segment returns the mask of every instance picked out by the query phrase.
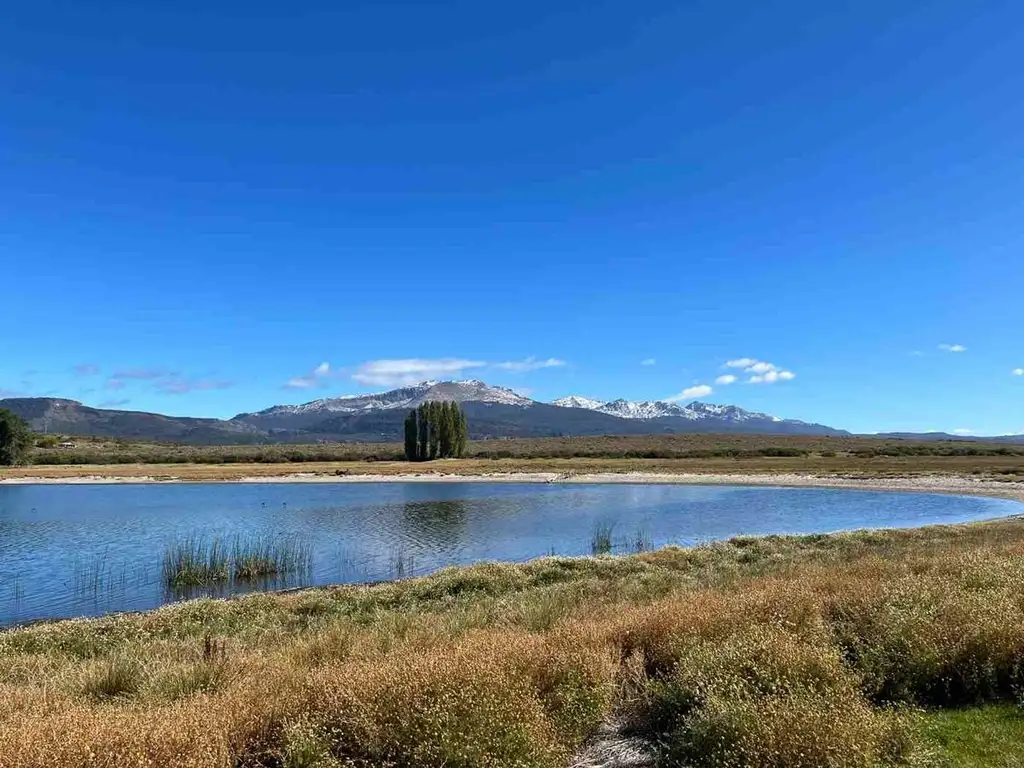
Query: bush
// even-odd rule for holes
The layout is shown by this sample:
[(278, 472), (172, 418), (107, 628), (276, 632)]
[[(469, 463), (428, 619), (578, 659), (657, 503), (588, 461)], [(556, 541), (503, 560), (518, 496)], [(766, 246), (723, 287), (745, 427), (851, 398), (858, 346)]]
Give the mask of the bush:
[(989, 588), (969, 587), (963, 576), (956, 580), (931, 578), (907, 577), (872, 594), (839, 598), (830, 606), (837, 639), (852, 667), (862, 674), (866, 693), (879, 703), (905, 702), (933, 706), (960, 706), (1012, 698), (1024, 685), (1024, 612), (1020, 603), (1017, 584)]

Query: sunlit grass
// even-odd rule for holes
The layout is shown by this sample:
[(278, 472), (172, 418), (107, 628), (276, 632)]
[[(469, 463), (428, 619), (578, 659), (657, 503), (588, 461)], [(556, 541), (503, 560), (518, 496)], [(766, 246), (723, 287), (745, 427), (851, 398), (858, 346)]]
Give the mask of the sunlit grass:
[(932, 711), (925, 716), (923, 730), (927, 739), (935, 745), (939, 759), (938, 764), (946, 768), (1017, 768), (1024, 765), (1024, 712), (1020, 707), (1004, 704), (958, 710)]
[[(817, 536), (746, 538), (686, 550), (669, 548), (627, 557), (545, 558), (523, 564), (486, 564), (373, 587), (352, 586), (179, 603), (148, 613), (34, 626), (0, 633), (0, 764), (30, 768), (142, 766), (288, 766), (416, 766), (420, 768), (563, 768), (603, 722), (615, 722), (665, 766), (700, 768), (890, 768), (927, 765), (1020, 766), (1024, 734), (1016, 708), (1024, 650), (1024, 520), (966, 526)], [(209, 543), (196, 559), (209, 563)], [(227, 548), (229, 580), (235, 547)]]

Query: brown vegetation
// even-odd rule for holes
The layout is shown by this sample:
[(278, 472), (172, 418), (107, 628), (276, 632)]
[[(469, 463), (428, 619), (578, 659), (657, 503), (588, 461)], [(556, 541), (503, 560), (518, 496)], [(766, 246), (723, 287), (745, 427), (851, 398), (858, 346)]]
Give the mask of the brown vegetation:
[(422, 766), (526, 766), (562, 768), (602, 721), (612, 718), (649, 745), (662, 765), (796, 767), (918, 765), (932, 759), (916, 711), (1014, 700), (1024, 680), (1024, 606), (1019, 587), (1024, 574), (1024, 522), (1014, 520), (970, 526), (802, 537), (743, 538), (691, 550), (670, 549), (625, 558), (543, 559), (522, 565), (482, 565), (378, 587), (348, 587), (173, 605), (152, 613), (36, 626), (0, 634), (0, 766)]
[(80, 438), (73, 449), (36, 448), (31, 458), (35, 466), (0, 470), (0, 477), (146, 476), (197, 480), (276, 476), (295, 473), (396, 475), (417, 471), (472, 475), (513, 472), (593, 473), (606, 472), (717, 473), (787, 473), (838, 474), (876, 477), (933, 474), (979, 475), (1008, 480), (1024, 477), (1024, 445), (962, 441), (917, 441), (855, 437), (800, 437), (753, 435), (669, 435), (661, 436), (528, 439), (471, 442), (465, 459), (429, 462), (414, 469), (401, 459), (402, 447), (396, 444), (353, 444), (203, 447)]

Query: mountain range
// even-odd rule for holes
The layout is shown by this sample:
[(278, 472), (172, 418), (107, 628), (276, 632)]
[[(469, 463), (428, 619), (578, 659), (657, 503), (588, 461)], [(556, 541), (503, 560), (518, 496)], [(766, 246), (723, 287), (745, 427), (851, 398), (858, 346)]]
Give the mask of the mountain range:
[(454, 400), (467, 412), (471, 438), (575, 436), (682, 433), (749, 433), (809, 435), (844, 435), (850, 433), (827, 426), (750, 411), (731, 405), (716, 405), (695, 401), (685, 405), (661, 401), (596, 400), (574, 395), (546, 403), (532, 400), (509, 389), (493, 386), (478, 380), (428, 381), (379, 393), (319, 399), (299, 405), (278, 405), (253, 413), (241, 413), (229, 419), (178, 417), (143, 412), (94, 408), (73, 400), (57, 398), (12, 398), (0, 400), (0, 407), (8, 408), (26, 420), (36, 432), (179, 442), (191, 444), (291, 443), (326, 441), (400, 441), (407, 411), (428, 400)]

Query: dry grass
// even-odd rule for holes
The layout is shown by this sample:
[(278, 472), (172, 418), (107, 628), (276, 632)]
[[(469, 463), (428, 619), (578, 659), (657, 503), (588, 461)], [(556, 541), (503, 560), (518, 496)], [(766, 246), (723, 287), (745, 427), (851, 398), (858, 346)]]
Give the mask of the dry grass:
[(145, 614), (40, 625), (0, 633), (0, 766), (280, 766), (564, 767), (584, 740), (610, 715), (649, 742), (663, 765), (734, 767), (888, 766), (929, 764), (917, 710), (1016, 701), (1024, 667), (1024, 520), (968, 526), (827, 536), (747, 538), (690, 550), (668, 549), (622, 558), (548, 558), (521, 565), (482, 565), (378, 587), (349, 587), (178, 604)]
[(823, 474), (856, 474), (876, 477), (936, 473), (985, 475), (1003, 479), (1024, 478), (1024, 445), (963, 440), (950, 441), (847, 437), (722, 434), (619, 436), (472, 441), (466, 459), (437, 461), (413, 467), (400, 459), (403, 450), (400, 444), (374, 443), (370, 444), (199, 446), (78, 438), (76, 449), (36, 448), (30, 459), (38, 465), (0, 471), (1, 477), (77, 477), (95, 475), (118, 477), (152, 476), (193, 480), (230, 479), (284, 475), (299, 472), (323, 474), (403, 474), (416, 471), (480, 474), (499, 472), (693, 472), (734, 473), (801, 472)]

